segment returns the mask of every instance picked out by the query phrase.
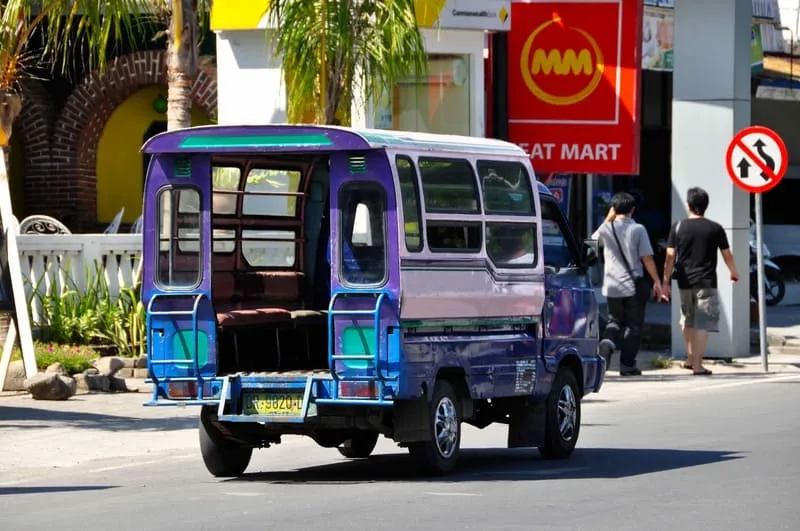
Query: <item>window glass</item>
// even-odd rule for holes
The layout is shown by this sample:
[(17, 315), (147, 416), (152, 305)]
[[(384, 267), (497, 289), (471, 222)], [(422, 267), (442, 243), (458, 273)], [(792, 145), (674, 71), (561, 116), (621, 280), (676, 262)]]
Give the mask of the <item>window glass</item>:
[(477, 162), (478, 175), (482, 185), (485, 211), (488, 214), (509, 214), (534, 215), (533, 198), (530, 185), (529, 175), (522, 163), (503, 161), (488, 161), (484, 160)]
[(533, 267), (537, 264), (536, 249), (536, 224), (508, 223), (490, 223), (486, 227), (486, 237), (487, 253), (496, 266), (526, 267)]
[(216, 253), (225, 254), (233, 252), (235, 248), (236, 231), (231, 229), (213, 229), (213, 252)]
[(212, 211), (216, 214), (224, 214), (231, 215), (236, 213), (237, 203), (237, 194), (227, 193), (215, 193), (218, 191), (234, 191), (238, 190), (241, 178), (241, 169), (233, 166), (212, 166), (212, 188), (215, 192), (213, 195), (213, 204)]
[(412, 161), (407, 157), (397, 156), (396, 163), (401, 191), (405, 237), (405, 244), (408, 251), (413, 252), (417, 252), (421, 250), (423, 245), (421, 233), (420, 211), (418, 187), (415, 169)]
[(339, 206), (341, 216), (340, 243), (340, 276), (344, 284), (357, 285), (378, 285), (385, 282), (387, 275), (387, 251), (385, 243), (385, 226), (386, 198), (382, 188), (368, 183), (352, 183), (341, 188)]
[(244, 190), (243, 207), (243, 215), (292, 217), (296, 215), (297, 194), (302, 175), (300, 171), (292, 170), (277, 170), (254, 168), (248, 172)]
[(456, 159), (420, 158), (418, 164), (422, 182), (423, 194), (427, 212), (439, 212), (480, 213), (479, 196), (473, 168), (467, 160)]
[(563, 231), (560, 222), (564, 218), (561, 215), (558, 205), (551, 200), (544, 200), (541, 202), (542, 208), (542, 235), (544, 260), (544, 264), (558, 269), (577, 265), (566, 236)]
[(296, 244), (294, 231), (280, 230), (243, 230), (241, 243), (242, 255), (247, 264), (252, 267), (281, 267), (292, 267), (295, 263)]
[(427, 220), (426, 225), (426, 233), (429, 249), (433, 252), (468, 252), (475, 253), (480, 252), (482, 245), (482, 239), (481, 237), (482, 227), (480, 222), (461, 222)]
[[(200, 210), (200, 195), (197, 190), (186, 188), (171, 188), (159, 191), (158, 202), (158, 222), (159, 248), (156, 279), (159, 284), (173, 288), (192, 288), (200, 282), (201, 275), (200, 266), (200, 229), (201, 225)], [(181, 206), (177, 212), (173, 205)], [(187, 206), (186, 211), (181, 208)]]

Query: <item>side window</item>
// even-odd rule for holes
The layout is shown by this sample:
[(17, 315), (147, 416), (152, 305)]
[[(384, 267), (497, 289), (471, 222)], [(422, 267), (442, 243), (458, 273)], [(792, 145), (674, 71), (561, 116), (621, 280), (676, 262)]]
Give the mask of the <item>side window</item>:
[(484, 200), (485, 214), (516, 215), (531, 215), (535, 213), (529, 175), (524, 165), (518, 162), (478, 160), (477, 164), (478, 174), (481, 182)]
[(201, 276), (200, 266), (201, 262), (200, 250), (201, 206), (200, 192), (191, 188), (168, 188), (160, 191), (158, 195), (158, 220), (159, 250), (156, 271), (157, 282), (163, 286), (174, 288), (191, 288), (199, 284)]
[(487, 222), (486, 229), (486, 236), (487, 254), (495, 265), (501, 267), (534, 267), (537, 263), (537, 256), (536, 225), (532, 223), (521, 223)]
[(564, 230), (565, 222), (564, 218), (557, 204), (551, 200), (543, 198), (541, 202), (542, 208), (542, 234), (543, 244), (544, 264), (558, 269), (575, 266), (578, 262), (569, 240)]
[(427, 212), (479, 214), (481, 210), (476, 179), (472, 166), (469, 161), (464, 159), (420, 158), (418, 164), (421, 177), (425, 207)]
[(422, 250), (423, 244), (421, 232), (421, 210), (419, 202), (419, 190), (414, 165), (410, 158), (403, 156), (396, 157), (396, 164), (401, 192), (403, 217), (405, 225), (404, 229), (406, 249), (410, 252), (418, 252)]
[(463, 222), (428, 220), (426, 224), (426, 234), (429, 248), (431, 252), (463, 252), (476, 253), (481, 251), (482, 245), (482, 224), (478, 222)]
[(231, 215), (236, 214), (238, 193), (224, 193), (238, 190), (241, 178), (241, 168), (234, 166), (212, 166), (212, 177), (213, 201), (212, 210), (214, 214)]
[(370, 183), (354, 182), (341, 187), (339, 200), (340, 220), (339, 244), (340, 248), (340, 277), (344, 284), (360, 286), (379, 286), (387, 281), (387, 251), (385, 243), (386, 211), (386, 198), (383, 188)]
[(281, 268), (294, 266), (296, 244), (294, 231), (288, 230), (272, 230), (242, 229), (241, 251), (242, 256), (247, 264), (251, 267), (262, 267)]
[(296, 215), (297, 195), (302, 175), (300, 171), (294, 170), (274, 170), (258, 168), (253, 168), (248, 173), (245, 184), (242, 211), (244, 215), (293, 217)]

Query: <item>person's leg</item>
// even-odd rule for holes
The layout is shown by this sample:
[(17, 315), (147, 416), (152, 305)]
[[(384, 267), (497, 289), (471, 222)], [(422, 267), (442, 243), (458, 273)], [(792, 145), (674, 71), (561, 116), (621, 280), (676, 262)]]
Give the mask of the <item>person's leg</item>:
[(598, 347), (599, 353), (607, 360), (607, 366), (610, 365), (612, 355), (617, 346), (622, 331), (624, 326), (624, 298), (609, 297), (607, 301), (608, 315), (607, 324)]
[(696, 291), (695, 296), (696, 330), (692, 342), (692, 351), (694, 356), (693, 367), (694, 374), (706, 374), (710, 375), (711, 371), (703, 367), (703, 358), (707, 345), (709, 332), (715, 332), (719, 330), (718, 326), (720, 315), (719, 299), (716, 289), (703, 288)]
[(680, 298), (681, 322), (683, 339), (686, 347), (686, 361), (683, 368), (692, 369), (694, 362), (693, 338), (696, 332), (695, 325), (695, 305), (694, 290), (688, 289), (682, 289), (679, 294)]
[(620, 349), (620, 374), (623, 376), (640, 375), (641, 371), (636, 366), (636, 356), (641, 337), (642, 315), (642, 310), (639, 303), (639, 297), (638, 294), (625, 299), (624, 316), (625, 327), (623, 332)]

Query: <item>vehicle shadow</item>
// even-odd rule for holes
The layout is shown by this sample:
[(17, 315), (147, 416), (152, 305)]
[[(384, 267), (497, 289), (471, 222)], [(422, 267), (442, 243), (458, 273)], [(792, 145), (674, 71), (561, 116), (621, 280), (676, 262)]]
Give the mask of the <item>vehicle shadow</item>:
[(31, 494), (45, 494), (94, 491), (99, 491), (112, 489), (117, 487), (109, 486), (20, 486), (18, 487), (13, 486), (9, 487), (0, 487), (0, 496)]
[(197, 428), (197, 417), (138, 418), (130, 416), (76, 411), (59, 410), (31, 407), (6, 407), (0, 406), (0, 430), (38, 429), (49, 428), (54, 426), (79, 428), (113, 432), (132, 431), (171, 431)]
[(376, 455), (368, 459), (348, 461), (287, 471), (251, 473), (227, 482), (259, 482), (279, 484), (334, 484), (400, 482), (432, 482), (443, 483), (581, 479), (616, 479), (687, 468), (742, 458), (741, 452), (655, 449), (591, 448), (577, 450), (568, 461), (545, 461), (535, 449), (516, 449), (462, 450), (457, 472), (444, 477), (424, 477), (416, 470), (407, 454)]

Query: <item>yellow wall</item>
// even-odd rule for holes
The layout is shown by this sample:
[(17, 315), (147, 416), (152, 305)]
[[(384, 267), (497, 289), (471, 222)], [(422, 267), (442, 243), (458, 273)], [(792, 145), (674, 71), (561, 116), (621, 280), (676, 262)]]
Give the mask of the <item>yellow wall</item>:
[[(166, 114), (159, 114), (153, 108), (153, 101), (160, 95), (167, 96), (167, 87), (154, 85), (136, 92), (115, 109), (105, 126), (99, 141), (97, 152), (97, 211), (98, 221), (102, 223), (110, 222), (120, 209), (124, 206), (123, 222), (134, 222), (142, 212), (143, 181), (143, 156), (140, 151), (144, 135), (154, 121), (166, 121)], [(192, 125), (207, 125), (211, 123), (209, 119), (201, 109), (195, 106), (192, 113)]]

